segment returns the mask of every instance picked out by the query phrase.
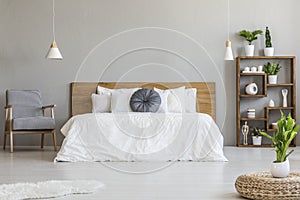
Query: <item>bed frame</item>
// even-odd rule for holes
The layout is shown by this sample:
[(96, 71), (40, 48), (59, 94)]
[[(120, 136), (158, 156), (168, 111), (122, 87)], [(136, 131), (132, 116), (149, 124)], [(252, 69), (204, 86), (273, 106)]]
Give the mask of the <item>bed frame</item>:
[(182, 86), (186, 86), (187, 89), (192, 87), (197, 89), (197, 112), (209, 114), (215, 121), (216, 116), (215, 107), (215, 82), (157, 82), (153, 83), (145, 82), (98, 82), (100, 83), (94, 82), (72, 82), (71, 85), (71, 116), (87, 113), (91, 113), (92, 109), (91, 94), (96, 93), (96, 89), (98, 85), (108, 88), (112, 89), (129, 88), (141, 87), (142, 88), (151, 88), (155, 87), (161, 89), (165, 89), (174, 88)]

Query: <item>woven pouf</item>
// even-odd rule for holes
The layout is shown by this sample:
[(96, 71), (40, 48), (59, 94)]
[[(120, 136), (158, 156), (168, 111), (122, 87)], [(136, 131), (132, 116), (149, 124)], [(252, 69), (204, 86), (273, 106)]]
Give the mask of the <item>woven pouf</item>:
[(258, 172), (257, 173), (253, 173), (239, 176), (235, 183), (235, 187), (238, 192), (244, 197), (250, 199), (275, 199), (286, 200), (290, 199), (292, 200), (296, 199), (300, 200), (300, 173), (290, 173), (287, 178), (273, 178), (270, 172)]

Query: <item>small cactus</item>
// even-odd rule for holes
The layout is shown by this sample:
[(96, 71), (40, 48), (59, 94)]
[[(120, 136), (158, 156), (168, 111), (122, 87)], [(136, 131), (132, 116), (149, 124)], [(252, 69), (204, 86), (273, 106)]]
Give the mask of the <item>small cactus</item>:
[(265, 36), (265, 44), (266, 48), (268, 48), (272, 47), (271, 38), (270, 32), (268, 27), (266, 27)]

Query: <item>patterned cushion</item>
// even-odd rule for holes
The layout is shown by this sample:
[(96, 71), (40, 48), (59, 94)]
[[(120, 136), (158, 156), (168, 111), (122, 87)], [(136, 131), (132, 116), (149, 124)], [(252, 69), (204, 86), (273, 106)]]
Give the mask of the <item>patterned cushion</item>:
[(144, 89), (140, 89), (134, 93), (133, 94), (131, 97), (130, 102), (130, 106), (133, 112), (156, 112), (159, 108), (161, 103), (161, 99), (159, 94), (156, 91), (149, 89), (142, 88)]

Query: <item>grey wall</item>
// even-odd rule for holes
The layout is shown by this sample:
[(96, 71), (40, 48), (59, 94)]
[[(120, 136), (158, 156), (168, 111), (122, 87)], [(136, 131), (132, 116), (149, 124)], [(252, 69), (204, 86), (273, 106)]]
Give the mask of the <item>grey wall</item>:
[[(73, 81), (178, 81), (186, 80), (191, 81), (214, 81), (217, 85), (217, 122), (224, 135), (226, 145), (235, 145), (235, 62), (227, 62), (223, 60), (225, 40), (227, 36), (226, 0), (150, 0), (112, 1), (96, 0), (56, 0), (56, 32), (57, 42), (65, 59), (61, 61), (49, 61), (44, 58), (52, 39), (51, 22), (52, 24), (51, 0), (0, 0), (0, 106), (3, 107), (5, 103), (4, 91), (9, 88), (27, 89), (36, 88), (42, 91), (45, 103), (57, 103), (56, 116), (58, 129), (65, 123), (69, 115), (69, 83)], [(300, 0), (253, 0), (249, 6), (248, 1), (238, 0), (230, 0), (231, 7), (230, 34), (235, 56), (243, 55), (243, 41), (236, 33), (242, 29), (263, 29), (266, 25), (270, 27), (276, 54), (285, 55), (300, 55), (300, 30), (298, 20), (300, 16), (298, 9), (300, 5)], [(16, 145), (38, 145), (40, 139), (36, 136), (16, 136)], [(256, 41), (256, 54), (260, 54), (263, 47), (263, 37)], [(3, 130), (4, 111), (0, 113), (0, 129)], [(47, 142), (51, 145), (51, 140), (47, 137)], [(64, 138), (60, 135), (59, 142)], [(0, 141), (4, 142), (1, 134)], [(299, 78), (299, 69), (297, 73)]]

